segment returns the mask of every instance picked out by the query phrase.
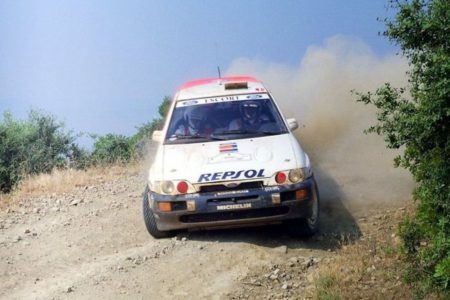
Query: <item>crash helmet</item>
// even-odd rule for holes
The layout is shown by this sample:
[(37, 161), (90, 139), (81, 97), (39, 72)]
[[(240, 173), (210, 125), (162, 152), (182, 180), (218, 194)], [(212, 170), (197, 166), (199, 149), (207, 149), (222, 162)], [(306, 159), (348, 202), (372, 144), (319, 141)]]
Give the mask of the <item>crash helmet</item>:
[(199, 106), (193, 106), (187, 108), (184, 115), (186, 123), (187, 123), (188, 127), (192, 129), (197, 130), (199, 129), (203, 122), (205, 117), (204, 112)]
[(240, 109), (241, 115), (244, 121), (250, 123), (254, 123), (258, 121), (261, 113), (261, 106), (259, 102), (257, 101), (243, 101), (240, 105)]

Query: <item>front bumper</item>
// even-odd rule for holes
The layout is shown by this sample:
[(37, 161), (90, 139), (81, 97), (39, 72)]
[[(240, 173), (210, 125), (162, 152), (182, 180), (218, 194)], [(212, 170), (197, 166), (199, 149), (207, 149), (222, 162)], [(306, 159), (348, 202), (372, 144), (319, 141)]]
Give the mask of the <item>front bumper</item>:
[[(315, 182), (312, 177), (302, 182), (294, 184), (239, 190), (189, 194), (173, 196), (162, 195), (150, 191), (148, 196), (150, 208), (154, 214), (159, 231), (193, 228), (214, 228), (233, 227), (273, 223), (277, 223), (284, 220), (309, 217), (311, 213), (311, 207), (314, 200), (313, 192)], [(159, 211), (159, 202), (171, 202), (173, 210), (169, 212)]]

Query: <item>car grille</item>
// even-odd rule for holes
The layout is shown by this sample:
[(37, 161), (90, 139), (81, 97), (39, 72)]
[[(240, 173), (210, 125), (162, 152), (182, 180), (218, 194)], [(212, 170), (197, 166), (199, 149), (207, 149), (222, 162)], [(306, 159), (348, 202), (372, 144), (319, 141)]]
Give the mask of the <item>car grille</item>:
[(240, 190), (251, 189), (262, 188), (263, 186), (263, 181), (252, 181), (250, 182), (243, 182), (238, 185), (235, 187), (227, 187), (227, 186), (223, 184), (211, 185), (206, 185), (200, 186), (200, 191), (198, 192), (205, 193), (211, 192), (230, 191), (235, 191)]
[(184, 215), (180, 217), (180, 222), (185, 223), (189, 223), (210, 222), (232, 220), (246, 219), (266, 217), (276, 216), (280, 215), (287, 214), (290, 208), (283, 206), (279, 207), (263, 208), (247, 210), (236, 211), (207, 213), (197, 214)]

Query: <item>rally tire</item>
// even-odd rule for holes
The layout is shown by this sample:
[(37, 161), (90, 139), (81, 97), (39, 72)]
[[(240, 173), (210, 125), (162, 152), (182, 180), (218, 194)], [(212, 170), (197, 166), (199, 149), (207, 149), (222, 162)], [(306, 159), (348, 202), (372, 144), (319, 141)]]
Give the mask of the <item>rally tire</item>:
[(174, 231), (160, 231), (157, 227), (157, 225), (156, 220), (152, 211), (149, 206), (148, 193), (149, 195), (148, 189), (149, 188), (147, 188), (144, 193), (143, 202), (143, 212), (144, 220), (147, 230), (150, 234), (152, 236), (157, 239), (170, 237), (174, 235)]
[(310, 237), (314, 235), (318, 231), (319, 227), (320, 198), (316, 181), (314, 179), (313, 196), (313, 201), (311, 207), (310, 217), (299, 219), (290, 220), (286, 221), (287, 228), (290, 233), (295, 236), (306, 237)]

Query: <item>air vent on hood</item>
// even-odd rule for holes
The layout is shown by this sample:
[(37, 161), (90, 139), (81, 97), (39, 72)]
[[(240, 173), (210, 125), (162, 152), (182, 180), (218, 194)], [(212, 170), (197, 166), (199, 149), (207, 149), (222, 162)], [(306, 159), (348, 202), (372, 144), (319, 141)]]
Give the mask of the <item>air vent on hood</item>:
[(225, 83), (225, 90), (243, 89), (248, 89), (248, 83), (246, 82), (228, 82), (230, 83)]

